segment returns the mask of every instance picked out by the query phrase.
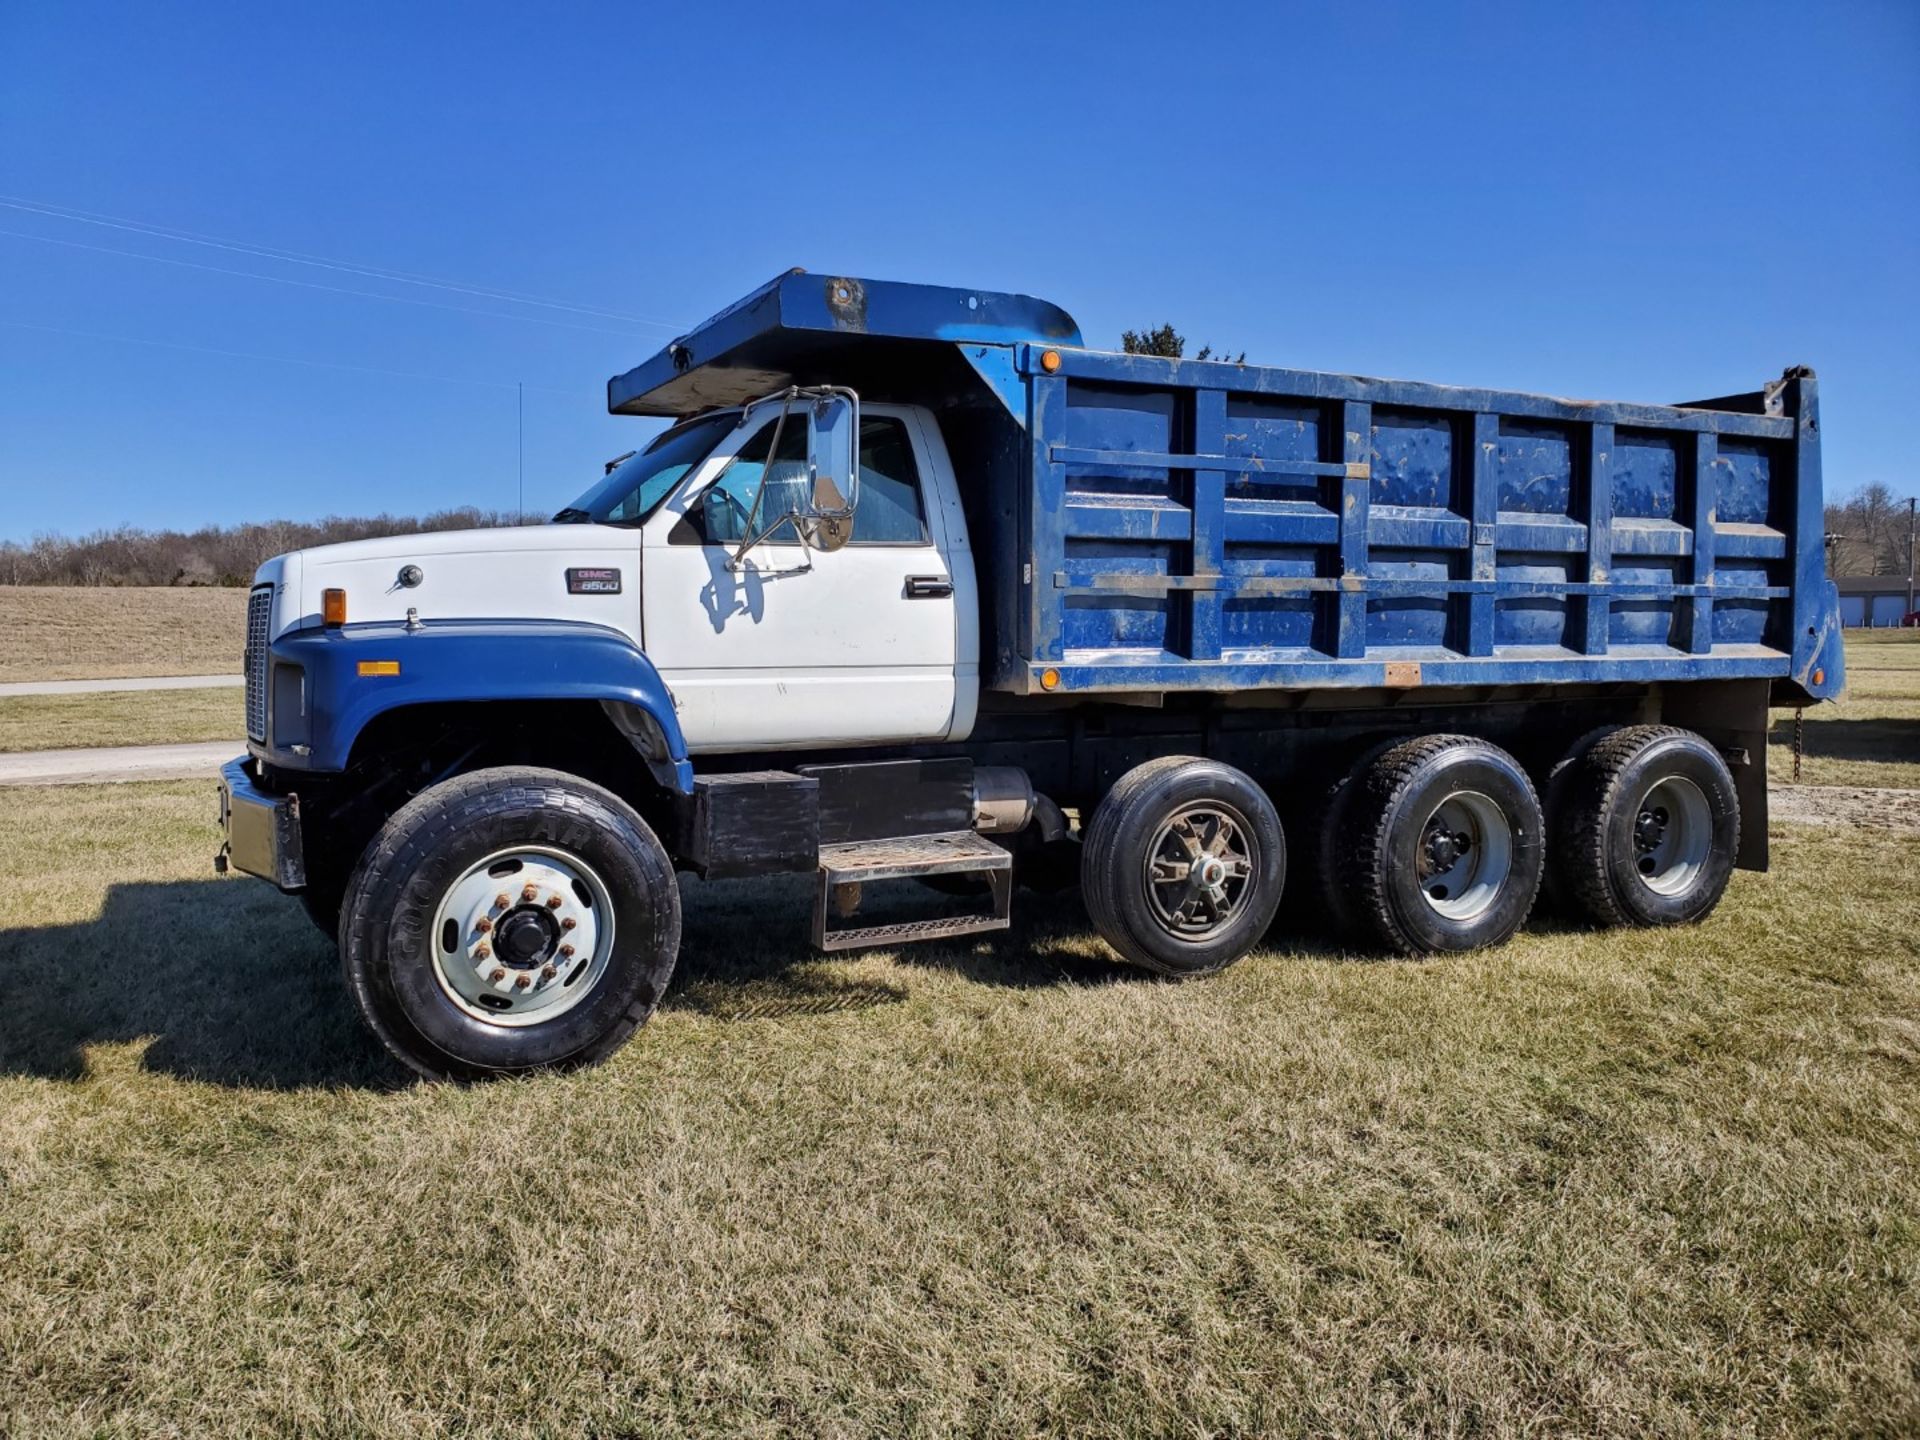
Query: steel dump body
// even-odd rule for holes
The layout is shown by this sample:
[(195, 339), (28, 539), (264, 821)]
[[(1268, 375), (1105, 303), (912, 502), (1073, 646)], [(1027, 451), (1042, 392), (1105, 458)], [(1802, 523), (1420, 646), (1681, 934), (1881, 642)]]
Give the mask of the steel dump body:
[(1022, 695), (1512, 686), (1770, 679), (1779, 700), (1827, 698), (1843, 684), (1837, 595), (1825, 576), (1816, 381), (1799, 370), (1762, 390), (1686, 406), (1593, 402), (1257, 366), (1084, 350), (1066, 313), (1030, 298), (792, 273), (773, 282), (610, 385), (610, 409), (632, 413), (686, 413), (795, 381), (853, 383), (870, 397), (925, 403), (940, 411), (967, 495), (985, 622), (982, 684)]

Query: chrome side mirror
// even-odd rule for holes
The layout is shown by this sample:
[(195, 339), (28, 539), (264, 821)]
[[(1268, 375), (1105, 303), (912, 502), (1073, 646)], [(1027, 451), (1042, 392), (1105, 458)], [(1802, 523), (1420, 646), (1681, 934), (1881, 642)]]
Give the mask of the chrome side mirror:
[(811, 510), (801, 520), (800, 531), (809, 545), (829, 554), (844, 546), (851, 537), (857, 494), (857, 440), (859, 427), (857, 399), (850, 390), (821, 396), (815, 399), (809, 409), (808, 465), (811, 483)]
[[(786, 523), (791, 523), (806, 547), (830, 554), (850, 541), (858, 498), (858, 439), (860, 426), (857, 393), (843, 387), (792, 388), (765, 399), (781, 401), (783, 406), (768, 453), (777, 455), (786, 426), (803, 423), (807, 426), (806, 471), (803, 485), (768, 483), (774, 479), (774, 464), (770, 462), (749, 516), (748, 534), (732, 557), (737, 566), (752, 547)], [(784, 492), (777, 498), (770, 490)]]

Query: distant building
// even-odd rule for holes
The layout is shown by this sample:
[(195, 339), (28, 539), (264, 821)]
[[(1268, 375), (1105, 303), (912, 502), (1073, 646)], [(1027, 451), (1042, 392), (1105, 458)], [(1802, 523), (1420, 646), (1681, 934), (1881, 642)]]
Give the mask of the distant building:
[(1905, 577), (1880, 576), (1876, 577), (1844, 575), (1833, 577), (1839, 590), (1842, 625), (1849, 628), (1898, 626), (1909, 608), (1909, 580)]

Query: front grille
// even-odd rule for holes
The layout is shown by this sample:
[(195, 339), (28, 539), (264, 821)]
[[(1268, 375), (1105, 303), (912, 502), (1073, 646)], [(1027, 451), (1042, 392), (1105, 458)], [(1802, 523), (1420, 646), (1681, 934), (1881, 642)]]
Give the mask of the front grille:
[(262, 742), (266, 740), (268, 706), (267, 689), (271, 614), (274, 589), (271, 584), (254, 587), (249, 597), (244, 655), (245, 703), (248, 736), (252, 740)]

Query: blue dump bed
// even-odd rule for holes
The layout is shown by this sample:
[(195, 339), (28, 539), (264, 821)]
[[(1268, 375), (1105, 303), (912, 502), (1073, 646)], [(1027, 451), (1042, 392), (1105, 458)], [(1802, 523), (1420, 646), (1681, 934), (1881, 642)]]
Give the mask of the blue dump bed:
[(614, 411), (674, 415), (753, 398), (789, 381), (853, 383), (867, 397), (929, 404), (939, 411), (967, 500), (986, 613), (985, 684), (1015, 693), (1102, 693), (1769, 679), (1780, 702), (1833, 696), (1843, 683), (1837, 595), (1825, 576), (1816, 379), (1799, 369), (1755, 392), (1674, 406), (1584, 401), (1247, 365), (1089, 351), (1065, 311), (1027, 297), (791, 273), (754, 293), (609, 386)]

